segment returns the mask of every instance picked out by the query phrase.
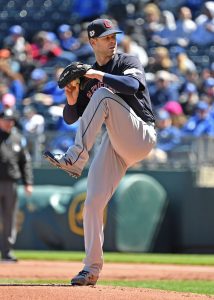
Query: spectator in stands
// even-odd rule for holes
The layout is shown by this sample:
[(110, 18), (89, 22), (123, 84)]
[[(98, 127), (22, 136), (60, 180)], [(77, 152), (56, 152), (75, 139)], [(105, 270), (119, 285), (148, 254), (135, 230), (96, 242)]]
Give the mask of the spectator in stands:
[(8, 36), (5, 37), (3, 41), (3, 47), (8, 49), (10, 50), (12, 54), (14, 59), (20, 63), (25, 62), (28, 57), (30, 53), (29, 50), (30, 52), (29, 44), (25, 38), (24, 33), (24, 28), (19, 25), (14, 25), (9, 28), (9, 32)]
[(73, 36), (73, 33), (70, 25), (66, 24), (62, 24), (58, 27), (57, 31), (60, 43), (61, 46), (63, 50), (70, 51), (72, 51), (79, 47), (79, 42), (77, 38)]
[(179, 97), (179, 101), (186, 116), (191, 116), (194, 112), (195, 106), (198, 102), (199, 100), (199, 96), (197, 88), (195, 84), (190, 82), (186, 82), (184, 86), (182, 91)]
[(172, 123), (172, 126), (179, 128), (183, 127), (184, 123), (186, 123), (187, 118), (186, 117), (183, 111), (182, 107), (180, 103), (176, 101), (169, 101), (164, 105), (163, 109), (167, 111), (170, 115)]
[[(17, 73), (21, 74), (22, 80), (22, 82), (24, 78), (24, 83), (28, 80), (30, 72), (35, 68), (35, 61), (33, 60), (30, 43), (25, 38), (23, 34), (23, 29), (20, 25), (15, 25), (10, 27), (9, 31), (9, 35), (3, 40), (3, 44), (4, 48), (0, 50), (0, 57), (6, 59), (8, 61), (12, 71), (15, 73)], [(21, 102), (22, 97), (18, 97), (18, 101)]]
[(178, 101), (179, 97), (178, 91), (177, 87), (173, 85), (173, 81), (175, 81), (175, 79), (172, 74), (166, 71), (162, 70), (156, 73), (155, 85), (154, 86), (149, 88), (150, 90), (150, 95), (152, 102), (153, 106), (157, 109), (162, 107), (169, 101)]
[(208, 45), (212, 45), (214, 42), (214, 2), (212, 1), (208, 1), (204, 3), (204, 13), (203, 18), (201, 15), (201, 21), (198, 17), (198, 22), (196, 30), (191, 34), (190, 39), (190, 43), (195, 44), (202, 47), (206, 47)]
[(24, 83), (24, 79), (21, 73), (17, 72), (12, 69), (13, 64), (11, 61), (11, 56), (10, 52), (6, 49), (1, 49), (0, 52), (0, 79), (1, 83), (3, 83), (7, 86), (9, 90), (15, 97), (18, 105), (21, 103), (24, 96), (25, 90)]
[(3, 83), (0, 83), (0, 111), (2, 111), (6, 109), (7, 108), (15, 109), (16, 101), (15, 97), (12, 93), (11, 94), (7, 85)]
[(144, 31), (146, 38), (149, 42), (152, 46), (152, 40), (154, 35), (162, 30), (164, 26), (161, 20), (161, 12), (157, 5), (153, 3), (148, 3), (144, 8), (145, 21), (143, 25)]
[(203, 68), (200, 73), (200, 87), (203, 87), (203, 83), (206, 79), (211, 78), (209, 77), (214, 77), (214, 76), (212, 76), (212, 69), (211, 71), (212, 66), (211, 64), (210, 68), (208, 67)]
[(167, 153), (173, 150), (176, 146), (180, 144), (181, 140), (181, 133), (180, 129), (172, 125), (172, 121), (171, 116), (165, 109), (161, 109), (157, 111), (157, 120), (156, 118), (157, 134), (158, 138), (156, 148), (158, 148), (166, 152)]
[(65, 103), (66, 99), (64, 89), (60, 89), (58, 86), (58, 81), (59, 77), (63, 70), (63, 68), (61, 67), (57, 67), (57, 65), (54, 69), (54, 71), (53, 78), (44, 83), (44, 84), (42, 87), (41, 92), (45, 94), (45, 95), (49, 95), (51, 98), (51, 105), (60, 105)]
[(162, 10), (162, 15), (163, 25), (161, 29), (160, 30), (155, 32), (152, 38), (153, 41), (158, 45), (164, 45), (162, 46), (170, 45), (174, 43), (174, 32), (176, 28), (175, 18), (172, 12), (168, 11), (169, 10), (164, 10), (163, 12)]
[[(69, 50), (68, 51), (63, 49), (61, 46), (60, 41), (57, 35), (53, 32), (47, 32), (47, 40), (50, 46), (50, 48), (55, 49), (53, 48), (58, 49), (58, 54), (52, 59), (57, 59), (60, 63), (60, 59), (63, 63), (65, 59), (65, 64), (67, 64), (71, 62), (76, 60), (76, 56)], [(51, 62), (51, 60), (50, 59), (47, 63), (49, 66), (49, 62)], [(58, 62), (54, 63), (57, 64), (57, 63)]]
[(3, 94), (0, 101), (2, 105), (2, 109), (4, 110), (6, 109), (10, 109), (15, 110), (16, 102), (15, 96), (13, 94), (9, 93), (4, 93), (6, 94)]
[(78, 40), (79, 42), (79, 47), (78, 47), (74, 50), (71, 52), (78, 58), (76, 59), (82, 62), (85, 63), (93, 64), (95, 60), (94, 53), (92, 48), (88, 40), (88, 35), (87, 30), (83, 29), (80, 33)]
[(179, 47), (177, 47), (175, 53), (175, 59), (173, 62), (173, 66), (171, 69), (171, 71), (180, 77), (183, 77), (185, 81), (186, 74), (188, 71), (192, 72), (197, 71), (197, 68), (193, 61), (189, 58), (186, 52), (183, 48)]
[(167, 160), (170, 154), (181, 142), (181, 132), (179, 128), (172, 125), (172, 121), (171, 116), (165, 109), (162, 108), (157, 110), (156, 115), (156, 123), (157, 137), (158, 137), (156, 146), (152, 151), (148, 158), (148, 160), (152, 162), (156, 162), (165, 163)]
[(196, 23), (193, 21), (192, 17), (192, 13), (190, 9), (188, 7), (182, 6), (179, 11), (179, 14), (178, 19), (176, 22), (176, 28), (174, 32), (173, 33), (174, 39), (174, 43), (180, 45), (181, 47), (185, 47), (188, 46), (189, 42), (189, 38), (191, 33), (195, 31), (197, 27)]
[(64, 90), (58, 87), (58, 79), (63, 69), (62, 67), (58, 67), (56, 66), (53, 70), (53, 77), (51, 78), (48, 76), (45, 70), (41, 68), (37, 68), (32, 71), (30, 79), (28, 85), (28, 89), (26, 94), (26, 98), (22, 101), (24, 105), (33, 104), (44, 114), (45, 107), (53, 105), (59, 105), (64, 104), (66, 99)]
[(48, 76), (45, 70), (41, 68), (35, 68), (31, 73), (30, 78), (28, 82), (26, 94), (26, 96), (23, 100), (23, 105), (27, 106), (25, 105), (33, 104), (38, 107), (41, 106), (47, 105), (48, 106), (52, 104), (52, 97), (47, 94), (45, 94), (43, 90), (45, 85), (48, 81)]
[(62, 48), (57, 44), (55, 40), (53, 40), (51, 34), (46, 31), (38, 31), (33, 37), (33, 43), (30, 45), (32, 58), (40, 64), (41, 66), (44, 65), (55, 58), (60, 56), (62, 52)]
[(208, 9), (208, 10), (213, 8), (212, 1), (203, 1), (202, 6), (198, 14), (195, 18), (195, 21), (197, 25), (199, 25), (203, 23), (203, 22), (208, 20), (207, 11), (207, 7)]
[(164, 25), (165, 28), (171, 31), (174, 31), (176, 28), (176, 23), (174, 15), (170, 10), (163, 10), (162, 13), (162, 17)]
[(204, 101), (200, 101), (196, 104), (195, 109), (195, 113), (188, 119), (186, 123), (183, 127), (182, 130), (182, 134), (185, 136), (192, 136), (196, 137), (205, 136), (214, 136), (214, 121), (210, 113), (210, 109), (209, 105), (205, 102)]
[(191, 11), (193, 15), (193, 18), (195, 18), (200, 12), (202, 8), (204, 1), (205, 0), (185, 0), (184, 3), (184, 5), (188, 7)]
[(121, 42), (118, 45), (118, 50), (129, 54), (134, 56), (138, 57), (138, 58), (144, 67), (146, 67), (148, 63), (148, 56), (146, 52), (143, 47), (142, 47), (135, 42), (132, 38), (126, 35), (125, 35)]
[(20, 70), (20, 64), (17, 60), (17, 59), (14, 58), (10, 50), (5, 48), (1, 48), (3, 49), (0, 49), (0, 59), (3, 63), (3, 61), (8, 63), (10, 65), (10, 69), (15, 73), (18, 73)]
[(42, 161), (41, 160), (42, 146), (44, 142), (44, 137), (45, 121), (44, 117), (40, 114), (38, 114), (35, 108), (31, 105), (24, 107), (23, 114), (23, 118), (21, 119), (21, 123), (23, 131), (23, 133), (27, 141), (28, 148), (32, 157), (33, 161), (37, 163)]
[(209, 78), (205, 79), (202, 85), (203, 91), (202, 89), (201, 97), (204, 101), (210, 104), (214, 103), (214, 77), (207, 77)]
[(141, 17), (140, 20), (131, 19), (127, 19), (125, 20), (124, 29), (124, 33), (137, 43), (142, 47), (145, 49), (147, 49), (147, 39), (146, 41), (144, 30), (142, 25), (144, 21), (143, 20)]
[(201, 75), (198, 70), (199, 69), (193, 70), (188, 70), (188, 68), (185, 74), (184, 80), (181, 84), (179, 91), (181, 93), (183, 92), (186, 87), (187, 84), (189, 83), (193, 83), (196, 87), (196, 88), (199, 92), (199, 88), (201, 84)]
[(165, 47), (156, 47), (152, 56), (150, 58), (149, 56), (149, 61), (147, 66), (146, 69), (147, 72), (151, 72), (154, 73), (158, 71), (163, 70), (170, 71), (173, 65), (173, 63), (170, 57), (170, 55), (168, 49)]
[(40, 68), (34, 68), (31, 73), (29, 78), (28, 79), (27, 85), (26, 96), (32, 95), (33, 94), (38, 91), (42, 91), (41, 90), (44, 84), (47, 80), (48, 77), (47, 74), (44, 69)]

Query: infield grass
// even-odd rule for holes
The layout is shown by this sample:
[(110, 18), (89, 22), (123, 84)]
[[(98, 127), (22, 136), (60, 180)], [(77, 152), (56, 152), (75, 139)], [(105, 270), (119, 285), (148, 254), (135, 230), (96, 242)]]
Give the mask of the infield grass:
[[(159, 254), (147, 253), (149, 254), (143, 253), (123, 253), (105, 252), (104, 255), (105, 262), (118, 263), (142, 263), (167, 264), (190, 265), (205, 265), (214, 266), (214, 255), (190, 254)], [(24, 260), (37, 260), (70, 261), (81, 261), (84, 257), (84, 252), (66, 251), (26, 251), (16, 250), (15, 252), (18, 258)]]
[(154, 289), (167, 290), (181, 292), (188, 292), (201, 294), (214, 295), (214, 286), (213, 281), (206, 281), (202, 280), (198, 281), (190, 280), (155, 280), (133, 281), (129, 281), (124, 280), (120, 281), (102, 281), (98, 283), (105, 285), (121, 286), (125, 286), (141, 288), (150, 288)]

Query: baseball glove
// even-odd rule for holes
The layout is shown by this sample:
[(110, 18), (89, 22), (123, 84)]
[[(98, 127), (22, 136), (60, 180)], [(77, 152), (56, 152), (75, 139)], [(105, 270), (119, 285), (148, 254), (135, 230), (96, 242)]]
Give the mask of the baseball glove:
[(72, 62), (72, 63), (65, 67), (58, 80), (58, 84), (59, 88), (63, 88), (72, 81), (81, 77), (90, 69), (93, 67), (90, 65), (79, 62)]

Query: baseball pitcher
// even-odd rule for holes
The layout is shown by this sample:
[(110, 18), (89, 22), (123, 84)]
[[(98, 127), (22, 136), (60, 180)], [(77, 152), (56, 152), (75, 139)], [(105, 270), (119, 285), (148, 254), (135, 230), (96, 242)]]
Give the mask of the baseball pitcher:
[(44, 153), (45, 158), (53, 165), (78, 178), (89, 158), (89, 152), (103, 123), (106, 125), (106, 131), (103, 136), (101, 144), (90, 166), (88, 174), (87, 195), (85, 202), (83, 218), (85, 247), (86, 255), (83, 269), (71, 281), (71, 285), (95, 285), (103, 266), (103, 215), (104, 209), (125, 173), (127, 169), (137, 162), (143, 160), (149, 153), (156, 143), (155, 120), (142, 66), (137, 57), (124, 54), (117, 53), (116, 34), (122, 33), (108, 19), (97, 19), (88, 24), (88, 37), (95, 54), (96, 61), (94, 65), (90, 66), (79, 63), (74, 63), (65, 68), (59, 80), (59, 87), (65, 88), (67, 103), (64, 108), (64, 118), (67, 123), (71, 124), (80, 118), (79, 125), (75, 140), (75, 144), (70, 147), (65, 154), (61, 155), (54, 154), (48, 151)]

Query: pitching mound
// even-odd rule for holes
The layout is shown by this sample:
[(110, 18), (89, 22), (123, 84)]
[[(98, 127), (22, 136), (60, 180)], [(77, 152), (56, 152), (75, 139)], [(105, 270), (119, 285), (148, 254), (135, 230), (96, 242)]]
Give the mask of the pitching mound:
[[(36, 279), (47, 279), (64, 280), (68, 280), (68, 285), (0, 285), (0, 299), (5, 300), (12, 299), (17, 300), (21, 299), (30, 300), (39, 299), (80, 300), (84, 299), (105, 300), (125, 300), (129, 299), (156, 300), (178, 300), (182, 299), (195, 300), (203, 300), (214, 299), (213, 296), (198, 295), (189, 293), (181, 293), (139, 288), (130, 288), (106, 286), (97, 285), (96, 287), (71, 287), (69, 284), (70, 278), (82, 269), (82, 263), (64, 262), (30, 261), (21, 261), (17, 263), (0, 263), (0, 279), (27, 279), (31, 280)], [(121, 280), (125, 279), (132, 280), (159, 279), (167, 279), (192, 280), (196, 279), (207, 280), (214, 280), (214, 267), (190, 266), (159, 265), (139, 264), (106, 264), (100, 277), (101, 280), (107, 280), (114, 279)]]

